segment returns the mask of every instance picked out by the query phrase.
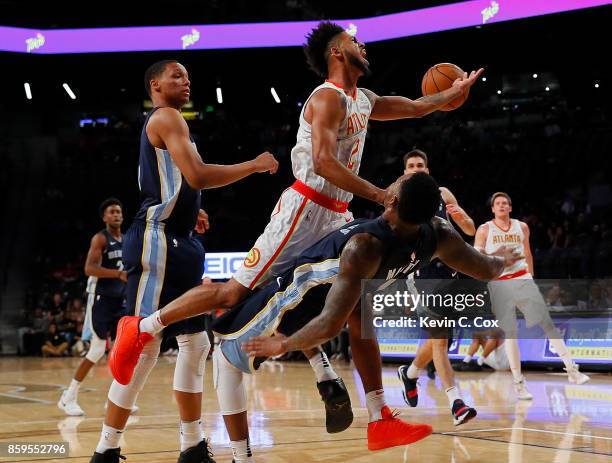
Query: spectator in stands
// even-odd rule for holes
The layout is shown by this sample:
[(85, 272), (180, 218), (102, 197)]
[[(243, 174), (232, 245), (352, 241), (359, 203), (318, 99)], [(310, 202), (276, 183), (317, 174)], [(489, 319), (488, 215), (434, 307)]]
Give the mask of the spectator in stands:
[(58, 327), (56, 323), (51, 323), (46, 334), (45, 340), (45, 344), (42, 346), (41, 350), (43, 357), (53, 356), (58, 357), (62, 356), (67, 351), (69, 344), (65, 337), (61, 335), (58, 331)]

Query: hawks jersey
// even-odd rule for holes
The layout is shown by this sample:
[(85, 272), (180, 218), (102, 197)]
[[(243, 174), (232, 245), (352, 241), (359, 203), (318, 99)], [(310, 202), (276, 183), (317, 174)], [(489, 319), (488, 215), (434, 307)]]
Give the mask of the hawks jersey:
[[(492, 221), (487, 222), (488, 228), (488, 233), (485, 246), (485, 251), (488, 255), (497, 252), (502, 246), (518, 249), (523, 256), (524, 254), (524, 235), (519, 221), (515, 219), (511, 219), (510, 227), (506, 230), (503, 230)], [(499, 278), (523, 271), (528, 270), (527, 260), (523, 257), (517, 261), (511, 266), (505, 268), (503, 273)]]
[(337, 138), (337, 157), (338, 161), (357, 174), (360, 166), (367, 129), (368, 122), (372, 108), (371, 102), (362, 89), (358, 88), (353, 96), (346, 95), (343, 89), (330, 81), (326, 81), (314, 89), (302, 109), (299, 119), (299, 126), (296, 144), (291, 152), (292, 165), (294, 177), (317, 191), (335, 200), (346, 202), (350, 202), (353, 195), (337, 187), (322, 177), (315, 174), (312, 152), (312, 132), (310, 124), (304, 119), (304, 112), (308, 102), (313, 95), (320, 90), (326, 88), (337, 91), (343, 100), (346, 108), (345, 115), (340, 125)]
[(138, 179), (142, 203), (135, 218), (156, 224), (163, 224), (171, 231), (178, 234), (187, 234), (195, 227), (200, 206), (200, 191), (193, 188), (189, 185), (171, 156), (168, 150), (155, 147), (150, 142), (146, 132), (146, 128), (150, 118), (158, 108), (154, 108), (147, 116), (141, 134)]
[[(87, 291), (89, 294), (102, 295), (112, 297), (123, 297), (125, 289), (125, 284), (119, 278), (98, 278), (94, 276), (89, 276), (87, 284)], [(105, 229), (101, 231), (106, 240), (106, 245), (102, 253), (102, 258), (101, 267), (111, 269), (123, 271), (124, 269), (122, 258), (122, 241), (115, 238)]]

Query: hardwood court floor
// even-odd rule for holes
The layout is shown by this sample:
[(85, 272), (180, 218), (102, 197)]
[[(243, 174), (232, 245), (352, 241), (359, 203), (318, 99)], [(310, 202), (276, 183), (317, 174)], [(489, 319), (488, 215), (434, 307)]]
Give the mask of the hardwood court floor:
[[(330, 435), (325, 432), (323, 408), (315, 387), (313, 374), (307, 363), (268, 363), (261, 372), (248, 378), (251, 438), (256, 459), (261, 462), (388, 462), (433, 463), (493, 462), (526, 463), (612, 462), (612, 375), (594, 374), (591, 382), (581, 386), (569, 385), (564, 375), (527, 372), (528, 384), (535, 397), (533, 403), (514, 400), (510, 373), (459, 373), (457, 378), (465, 400), (477, 408), (479, 416), (459, 429), (453, 426), (446, 397), (439, 383), (421, 377), (420, 405), (414, 409), (405, 407), (394, 366), (384, 367), (384, 381), (387, 399), (390, 405), (401, 410), (404, 419), (429, 423), (434, 426), (434, 434), (417, 444), (375, 452), (368, 451), (366, 438), (367, 420), (364, 397), (356, 371), (345, 363), (335, 365), (350, 390), (356, 417), (352, 427), (340, 434)], [(26, 442), (66, 441), (70, 443), (70, 457), (66, 459), (0, 457), (1, 462), (33, 461), (82, 463), (88, 462), (98, 439), (104, 411), (103, 406), (111, 379), (105, 362), (94, 368), (82, 387), (78, 401), (87, 414), (83, 417), (66, 417), (56, 406), (62, 387), (68, 384), (80, 359), (1, 358), (0, 363), (0, 442)], [(176, 462), (178, 454), (177, 411), (171, 391), (174, 357), (161, 357), (139, 400), (140, 411), (130, 418), (121, 446), (129, 462)], [(203, 416), (207, 435), (212, 440), (217, 462), (230, 462), (232, 458), (213, 388), (210, 360), (207, 365), (206, 387)]]

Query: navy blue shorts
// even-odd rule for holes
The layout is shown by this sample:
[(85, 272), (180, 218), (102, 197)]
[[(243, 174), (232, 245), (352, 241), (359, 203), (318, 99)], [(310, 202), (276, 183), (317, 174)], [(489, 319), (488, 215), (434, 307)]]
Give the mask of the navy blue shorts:
[(127, 314), (124, 304), (124, 298), (120, 297), (114, 297), (97, 294), (93, 296), (93, 303), (91, 309), (91, 328), (100, 339), (106, 339), (109, 334), (113, 340), (116, 335), (116, 330), (117, 324), (120, 318)]
[[(162, 225), (135, 220), (124, 236), (123, 247), (123, 261), (128, 274), (127, 289), (127, 309), (136, 315), (147, 316), (166, 305), (192, 288), (201, 284), (204, 267), (205, 252), (203, 246), (197, 239), (190, 236), (174, 234), (165, 230)], [(163, 331), (165, 337), (201, 332), (205, 330), (204, 315), (199, 315), (171, 325)]]

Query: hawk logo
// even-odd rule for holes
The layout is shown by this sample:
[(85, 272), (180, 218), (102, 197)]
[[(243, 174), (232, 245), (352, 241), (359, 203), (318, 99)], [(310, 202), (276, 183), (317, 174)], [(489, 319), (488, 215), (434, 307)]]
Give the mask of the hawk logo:
[(244, 261), (244, 266), (248, 268), (251, 268), (255, 266), (259, 263), (260, 259), (261, 256), (260, 251), (258, 248), (254, 247), (249, 252), (247, 256)]

